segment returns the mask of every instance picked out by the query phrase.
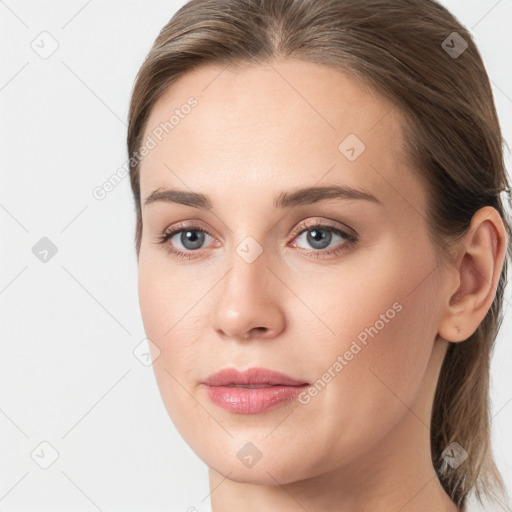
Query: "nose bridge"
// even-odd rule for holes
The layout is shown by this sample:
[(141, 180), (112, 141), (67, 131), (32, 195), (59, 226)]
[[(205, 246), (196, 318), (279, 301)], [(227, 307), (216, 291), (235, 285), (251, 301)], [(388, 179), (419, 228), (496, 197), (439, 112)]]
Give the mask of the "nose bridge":
[[(269, 244), (264, 240), (266, 236), (271, 234), (267, 231), (268, 226), (261, 222), (261, 212), (260, 215), (252, 215), (246, 218), (245, 221), (238, 216), (237, 221), (232, 223), (230, 227), (230, 243), (227, 245), (228, 251), (227, 257), (229, 261), (228, 265), (231, 269), (226, 278), (229, 282), (229, 287), (240, 288), (251, 287), (259, 282), (261, 283), (265, 275), (270, 270), (265, 266), (270, 263)], [(238, 207), (238, 211), (248, 210), (241, 203)], [(251, 218), (253, 222), (251, 225)]]
[(277, 291), (276, 286), (272, 281), (275, 277), (268, 266), (269, 259), (262, 245), (253, 236), (244, 236), (238, 244), (233, 246), (229, 261), (229, 270), (225, 277), (215, 308), (215, 329), (230, 337), (237, 338), (246, 338), (254, 328), (264, 329), (266, 333), (275, 333), (284, 321), (283, 314), (279, 306), (280, 302), (276, 295)]
[(243, 237), (241, 241), (233, 247), (233, 252), (230, 259), (230, 266), (231, 270), (226, 277), (226, 281), (224, 289), (225, 294), (231, 295), (234, 300), (238, 301), (243, 299), (245, 301), (257, 302), (259, 292), (270, 292), (266, 275), (268, 274), (269, 270), (267, 266), (269, 259), (262, 245), (252, 236), (248, 235)]

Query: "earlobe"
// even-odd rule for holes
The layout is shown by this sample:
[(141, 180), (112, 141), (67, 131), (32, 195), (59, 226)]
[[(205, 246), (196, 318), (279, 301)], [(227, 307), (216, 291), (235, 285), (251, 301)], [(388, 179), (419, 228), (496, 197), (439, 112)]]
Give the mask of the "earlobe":
[(447, 341), (458, 342), (468, 339), (474, 332), (485, 317), (493, 302), (504, 261), (507, 244), (507, 233), (502, 219), (498, 211), (494, 208), (487, 206), (477, 211), (474, 215), (468, 232), (460, 242), (461, 248), (457, 267), (453, 269), (455, 280), (458, 284), (457, 290), (446, 287), (447, 303), (445, 307), (442, 321), (439, 327), (439, 335)]

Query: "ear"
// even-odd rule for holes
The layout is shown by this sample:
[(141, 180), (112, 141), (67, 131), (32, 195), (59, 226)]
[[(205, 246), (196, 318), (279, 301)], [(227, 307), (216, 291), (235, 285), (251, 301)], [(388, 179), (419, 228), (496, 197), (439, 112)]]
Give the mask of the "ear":
[(439, 329), (439, 335), (444, 339), (451, 342), (458, 342), (466, 340), (473, 334), (486, 315), (492, 304), (503, 265), (507, 247), (509, 243), (506, 229), (502, 218), (497, 210), (489, 205), (477, 211), (473, 217), (468, 231), (461, 242), (456, 268), (451, 270), (453, 278), (445, 280), (450, 284), (446, 290), (446, 303), (442, 305), (444, 309)]

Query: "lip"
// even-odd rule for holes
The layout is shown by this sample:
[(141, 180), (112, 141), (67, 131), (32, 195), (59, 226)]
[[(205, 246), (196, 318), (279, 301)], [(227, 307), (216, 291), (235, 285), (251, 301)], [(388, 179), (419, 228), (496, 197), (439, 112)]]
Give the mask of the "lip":
[(204, 384), (211, 386), (219, 386), (240, 385), (238, 386), (258, 385), (277, 386), (275, 385), (294, 386), (307, 384), (306, 382), (294, 379), (286, 374), (263, 368), (256, 368), (240, 371), (234, 368), (226, 368), (209, 376), (204, 380)]
[(284, 404), (293, 399), (310, 384), (293, 378), (285, 374), (264, 368), (252, 368), (242, 372), (232, 368), (226, 368), (207, 377), (202, 383), (206, 388), (207, 393), (211, 401), (220, 407), (230, 412), (242, 414), (254, 414), (263, 412)]

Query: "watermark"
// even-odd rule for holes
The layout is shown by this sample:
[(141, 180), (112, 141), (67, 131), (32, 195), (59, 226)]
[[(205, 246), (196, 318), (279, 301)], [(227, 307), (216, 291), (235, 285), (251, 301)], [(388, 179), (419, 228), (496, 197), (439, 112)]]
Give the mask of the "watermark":
[(35, 53), (42, 59), (46, 60), (59, 48), (59, 44), (57, 40), (47, 31), (43, 31), (32, 41), (30, 46)]
[(253, 262), (260, 256), (263, 251), (263, 249), (259, 243), (251, 236), (247, 236), (239, 244), (236, 249), (237, 254), (249, 264)]
[(349, 161), (353, 162), (365, 151), (366, 147), (362, 140), (356, 135), (351, 133), (339, 144), (338, 149)]
[(368, 344), (368, 337), (374, 338), (404, 307), (397, 301), (393, 303), (392, 307), (387, 309), (385, 313), (381, 314), (372, 327), (367, 327), (356, 336), (357, 339), (352, 340), (350, 348), (341, 355), (338, 355), (336, 360), (319, 379), (317, 379), (314, 385), (310, 386), (298, 395), (298, 401), (302, 404), (307, 405), (311, 400), (311, 398), (317, 396), (319, 392), (327, 386), (327, 384), (353, 360), (354, 356), (361, 352), (362, 348)]
[(161, 352), (159, 348), (153, 341), (148, 338), (144, 338), (133, 350), (133, 355), (139, 362), (145, 366), (151, 366), (154, 361), (160, 356)]
[(448, 55), (454, 59), (456, 59), (468, 48), (468, 44), (466, 40), (457, 32), (452, 32), (441, 44), (442, 47)]
[(136, 166), (162, 141), (164, 136), (168, 134), (188, 116), (194, 107), (198, 106), (198, 100), (192, 96), (180, 108), (176, 108), (167, 121), (162, 122), (151, 131), (146, 138), (137, 151), (118, 168), (105, 182), (93, 188), (92, 193), (93, 197), (100, 201), (102, 200), (119, 185), (124, 178), (129, 175), (130, 169)]
[(453, 469), (457, 469), (468, 457), (468, 453), (461, 445), (456, 442), (452, 442), (442, 453), (442, 457), (447, 464)]
[(42, 237), (32, 248), (32, 252), (42, 263), (46, 263), (52, 259), (58, 251), (57, 247), (50, 239), (46, 237)]
[(47, 441), (41, 441), (33, 450), (30, 455), (34, 462), (43, 469), (46, 470), (58, 459), (59, 455), (58, 451)]
[(263, 457), (262, 452), (251, 442), (247, 442), (237, 453), (237, 457), (246, 467), (251, 468)]

